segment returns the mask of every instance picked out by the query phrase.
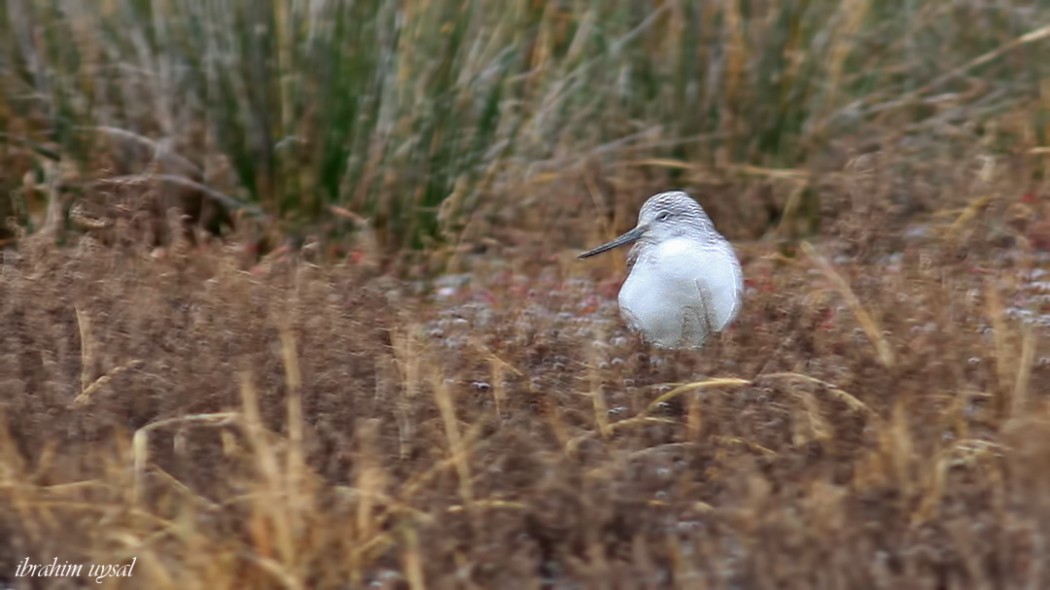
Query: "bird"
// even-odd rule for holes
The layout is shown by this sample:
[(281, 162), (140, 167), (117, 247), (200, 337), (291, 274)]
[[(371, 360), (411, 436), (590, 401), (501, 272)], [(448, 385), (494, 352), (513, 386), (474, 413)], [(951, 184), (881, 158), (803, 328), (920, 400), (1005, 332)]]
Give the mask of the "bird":
[(697, 349), (704, 346), (711, 334), (724, 331), (736, 317), (742, 305), (744, 286), (741, 265), (730, 242), (718, 232), (700, 204), (685, 192), (676, 190), (657, 194), (649, 198), (640, 209), (636, 226), (622, 235), (591, 250), (579, 254), (578, 258), (585, 259), (628, 244), (634, 244), (627, 257), (628, 275), (619, 292), (618, 303), (623, 320), (647, 342), (659, 348), (674, 349)]

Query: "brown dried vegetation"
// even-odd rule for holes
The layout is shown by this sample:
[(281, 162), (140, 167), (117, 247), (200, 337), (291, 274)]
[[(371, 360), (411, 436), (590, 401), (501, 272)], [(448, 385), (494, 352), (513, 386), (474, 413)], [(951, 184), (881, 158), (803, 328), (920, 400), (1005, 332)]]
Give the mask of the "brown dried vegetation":
[[(868, 165), (861, 175), (830, 176), (820, 187), (824, 204), (854, 200), (828, 219), (821, 238), (786, 257), (775, 242), (738, 240), (749, 284), (746, 305), (734, 328), (698, 354), (650, 350), (622, 328), (613, 303), (620, 258), (590, 264), (573, 261), (569, 250), (583, 241), (534, 232), (476, 259), (459, 259), (467, 275), (415, 281), (379, 277), (350, 262), (318, 265), (293, 257), (251, 274), (217, 244), (156, 259), (133, 247), (103, 246), (87, 236), (67, 249), (31, 235), (0, 266), (0, 580), (28, 584), (8, 576), (22, 558), (110, 561), (137, 559), (134, 587), (278, 588), (422, 587), (871, 588), (1046, 587), (1050, 582), (1050, 352), (1033, 294), (1046, 279), (1047, 254), (1016, 220), (1017, 188), (999, 175), (974, 190), (967, 173), (943, 188), (937, 202), (951, 216), (919, 215), (902, 224), (893, 186)], [(725, 227), (744, 222), (732, 200), (701, 195)], [(586, 237), (593, 215), (556, 223)], [(1046, 195), (1025, 202), (1035, 210), (1046, 205)]]

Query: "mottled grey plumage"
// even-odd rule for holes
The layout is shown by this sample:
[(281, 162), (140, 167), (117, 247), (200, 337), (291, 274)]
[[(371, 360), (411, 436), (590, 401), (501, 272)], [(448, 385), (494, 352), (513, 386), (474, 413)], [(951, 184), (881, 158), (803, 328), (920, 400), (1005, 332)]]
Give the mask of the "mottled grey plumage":
[(635, 243), (628, 255), (629, 274), (621, 289), (618, 299), (622, 315), (630, 327), (656, 346), (667, 348), (698, 348), (704, 345), (711, 333), (723, 331), (735, 317), (742, 303), (743, 279), (740, 265), (731, 245), (716, 229), (700, 205), (683, 191), (672, 191), (658, 194), (648, 199), (641, 209), (636, 227), (619, 237), (579, 256), (586, 258), (629, 243)]

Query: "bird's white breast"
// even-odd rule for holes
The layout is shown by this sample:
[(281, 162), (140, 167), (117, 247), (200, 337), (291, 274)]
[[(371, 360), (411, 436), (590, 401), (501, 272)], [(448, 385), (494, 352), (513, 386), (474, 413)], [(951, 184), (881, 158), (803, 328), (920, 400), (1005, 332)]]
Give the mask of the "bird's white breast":
[(704, 344), (711, 332), (721, 331), (733, 320), (740, 306), (743, 288), (742, 272), (738, 260), (728, 242), (709, 243), (680, 236), (657, 244), (642, 244), (634, 265), (619, 294), (621, 312), (628, 324), (655, 345), (665, 347), (698, 347)]

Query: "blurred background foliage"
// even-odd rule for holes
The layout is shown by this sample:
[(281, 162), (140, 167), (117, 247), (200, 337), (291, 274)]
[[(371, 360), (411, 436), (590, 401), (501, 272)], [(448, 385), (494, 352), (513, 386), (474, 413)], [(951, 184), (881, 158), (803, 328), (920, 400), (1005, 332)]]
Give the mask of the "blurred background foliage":
[[(291, 233), (348, 231), (367, 223), (386, 253), (422, 248), (457, 235), (480, 208), (514, 207), (515, 200), (559, 198), (542, 184), (587, 162), (659, 172), (652, 184), (688, 186), (710, 175), (782, 170), (806, 171), (822, 165), (832, 149), (877, 127), (906, 135), (946, 127), (962, 131), (959, 142), (983, 141), (1006, 154), (1045, 146), (1050, 128), (1050, 60), (1046, 60), (1050, 2), (846, 1), (723, 0), (710, 2), (617, 0), (407, 0), (399, 3), (376, 0), (9, 0), (0, 11), (0, 214), (33, 231), (27, 186), (57, 174), (82, 192), (89, 178), (150, 172), (184, 176)], [(128, 154), (127, 145), (150, 148), (140, 164)]]

